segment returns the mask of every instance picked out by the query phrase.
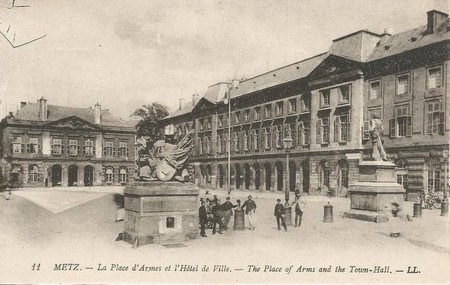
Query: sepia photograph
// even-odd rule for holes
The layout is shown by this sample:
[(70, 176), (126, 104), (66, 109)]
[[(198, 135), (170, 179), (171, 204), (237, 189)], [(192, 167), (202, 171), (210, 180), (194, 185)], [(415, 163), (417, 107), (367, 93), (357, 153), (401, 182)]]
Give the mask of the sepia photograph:
[(399, 284), (450, 284), (449, 150), (450, 142), (450, 4), (447, 0), (278, 0), (78, 0), (0, 0), (0, 284), (290, 284)]

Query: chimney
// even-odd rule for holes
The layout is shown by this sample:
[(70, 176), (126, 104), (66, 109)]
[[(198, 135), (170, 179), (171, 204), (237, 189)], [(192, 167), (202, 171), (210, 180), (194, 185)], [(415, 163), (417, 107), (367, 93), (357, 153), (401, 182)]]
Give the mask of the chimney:
[(27, 102), (20, 102), (20, 108), (22, 108), (26, 106), (27, 104)]
[(97, 102), (94, 106), (94, 120), (95, 124), (100, 124), (101, 122), (101, 105), (98, 103)]
[(198, 101), (198, 99), (199, 95), (197, 94), (193, 94), (192, 97), (192, 106), (195, 106)]
[[(41, 98), (37, 100), (38, 110), (38, 119), (41, 121), (46, 121), (47, 119), (48, 110), (47, 107), (47, 100), (43, 97), (41, 97)], [(22, 102), (21, 105), (22, 107)]]
[(427, 22), (427, 33), (435, 33), (438, 27), (447, 19), (449, 15), (440, 11), (434, 10), (430, 10), (432, 11), (427, 12), (427, 17), (428, 15)]

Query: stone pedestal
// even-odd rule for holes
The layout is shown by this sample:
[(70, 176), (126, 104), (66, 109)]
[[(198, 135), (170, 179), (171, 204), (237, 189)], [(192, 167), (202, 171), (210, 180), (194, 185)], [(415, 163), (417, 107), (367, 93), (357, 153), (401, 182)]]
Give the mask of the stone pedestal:
[(135, 182), (126, 185), (124, 192), (125, 200), (124, 205), (125, 209), (124, 226), (122, 238), (136, 247), (143, 244), (181, 242), (188, 240), (197, 238), (199, 226), (198, 219), (198, 199), (199, 191), (197, 187), (190, 183), (153, 181), (151, 182)]
[(362, 161), (359, 165), (359, 178), (357, 183), (350, 185), (349, 190), (351, 204), (350, 206), (351, 210), (344, 213), (343, 217), (375, 222), (384, 222), (388, 221), (390, 215), (391, 205), (394, 202), (398, 203), (400, 208), (403, 208), (404, 195), (405, 191), (402, 186), (396, 182), (395, 173), (395, 166), (392, 162), (376, 161)]

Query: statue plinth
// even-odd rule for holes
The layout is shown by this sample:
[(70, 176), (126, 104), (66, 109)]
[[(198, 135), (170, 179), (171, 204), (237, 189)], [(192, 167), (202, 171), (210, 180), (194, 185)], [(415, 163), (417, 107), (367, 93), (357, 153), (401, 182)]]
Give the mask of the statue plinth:
[(384, 161), (361, 161), (359, 165), (359, 178), (357, 182), (349, 186), (349, 192), (351, 204), (350, 205), (351, 210), (344, 213), (343, 217), (375, 222), (387, 222), (390, 214), (391, 204), (395, 202), (399, 204), (401, 209), (403, 204), (405, 190), (402, 185), (398, 184), (395, 177), (395, 164)]
[(124, 190), (125, 201), (124, 204), (125, 209), (124, 226), (122, 235), (122, 239), (136, 246), (154, 243), (160, 243), (181, 242), (192, 239), (198, 238), (198, 200), (199, 190), (194, 184), (190, 183), (153, 181), (147, 182), (135, 182), (127, 184)]

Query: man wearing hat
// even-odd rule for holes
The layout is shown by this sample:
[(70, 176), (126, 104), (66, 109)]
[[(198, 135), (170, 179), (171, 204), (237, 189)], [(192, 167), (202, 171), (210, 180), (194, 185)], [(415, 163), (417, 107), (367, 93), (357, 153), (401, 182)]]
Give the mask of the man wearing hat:
[(245, 201), (241, 208), (244, 209), (245, 207), (245, 213), (247, 214), (250, 231), (255, 229), (255, 225), (254, 216), (256, 208), (257, 207), (255, 202), (252, 200), (252, 196), (250, 194), (248, 197), (248, 200)]
[(281, 219), (281, 223), (285, 230), (286, 231), (287, 231), (287, 227), (285, 221), (285, 216), (284, 211), (285, 209), (282, 203), (281, 204), (281, 199), (277, 199), (277, 204), (275, 205), (274, 214), (275, 218), (276, 216), (278, 230), (281, 231), (280, 222)]
[(300, 227), (302, 222), (302, 217), (304, 210), (305, 206), (305, 202), (302, 200), (301, 195), (296, 195), (295, 201), (291, 204), (291, 208), (294, 208), (295, 214), (295, 220), (294, 227)]
[(222, 208), (224, 217), (223, 227), (225, 231), (226, 230), (228, 229), (228, 224), (231, 217), (232, 215), (233, 217), (233, 210), (231, 210), (239, 205), (233, 205), (231, 201), (230, 202), (230, 197), (226, 197), (226, 201), (222, 204)]
[(199, 216), (200, 228), (201, 230), (200, 235), (203, 237), (207, 237), (206, 234), (205, 229), (207, 221), (207, 211), (205, 206), (205, 202), (202, 198), (201, 200), (201, 205), (199, 209)]

